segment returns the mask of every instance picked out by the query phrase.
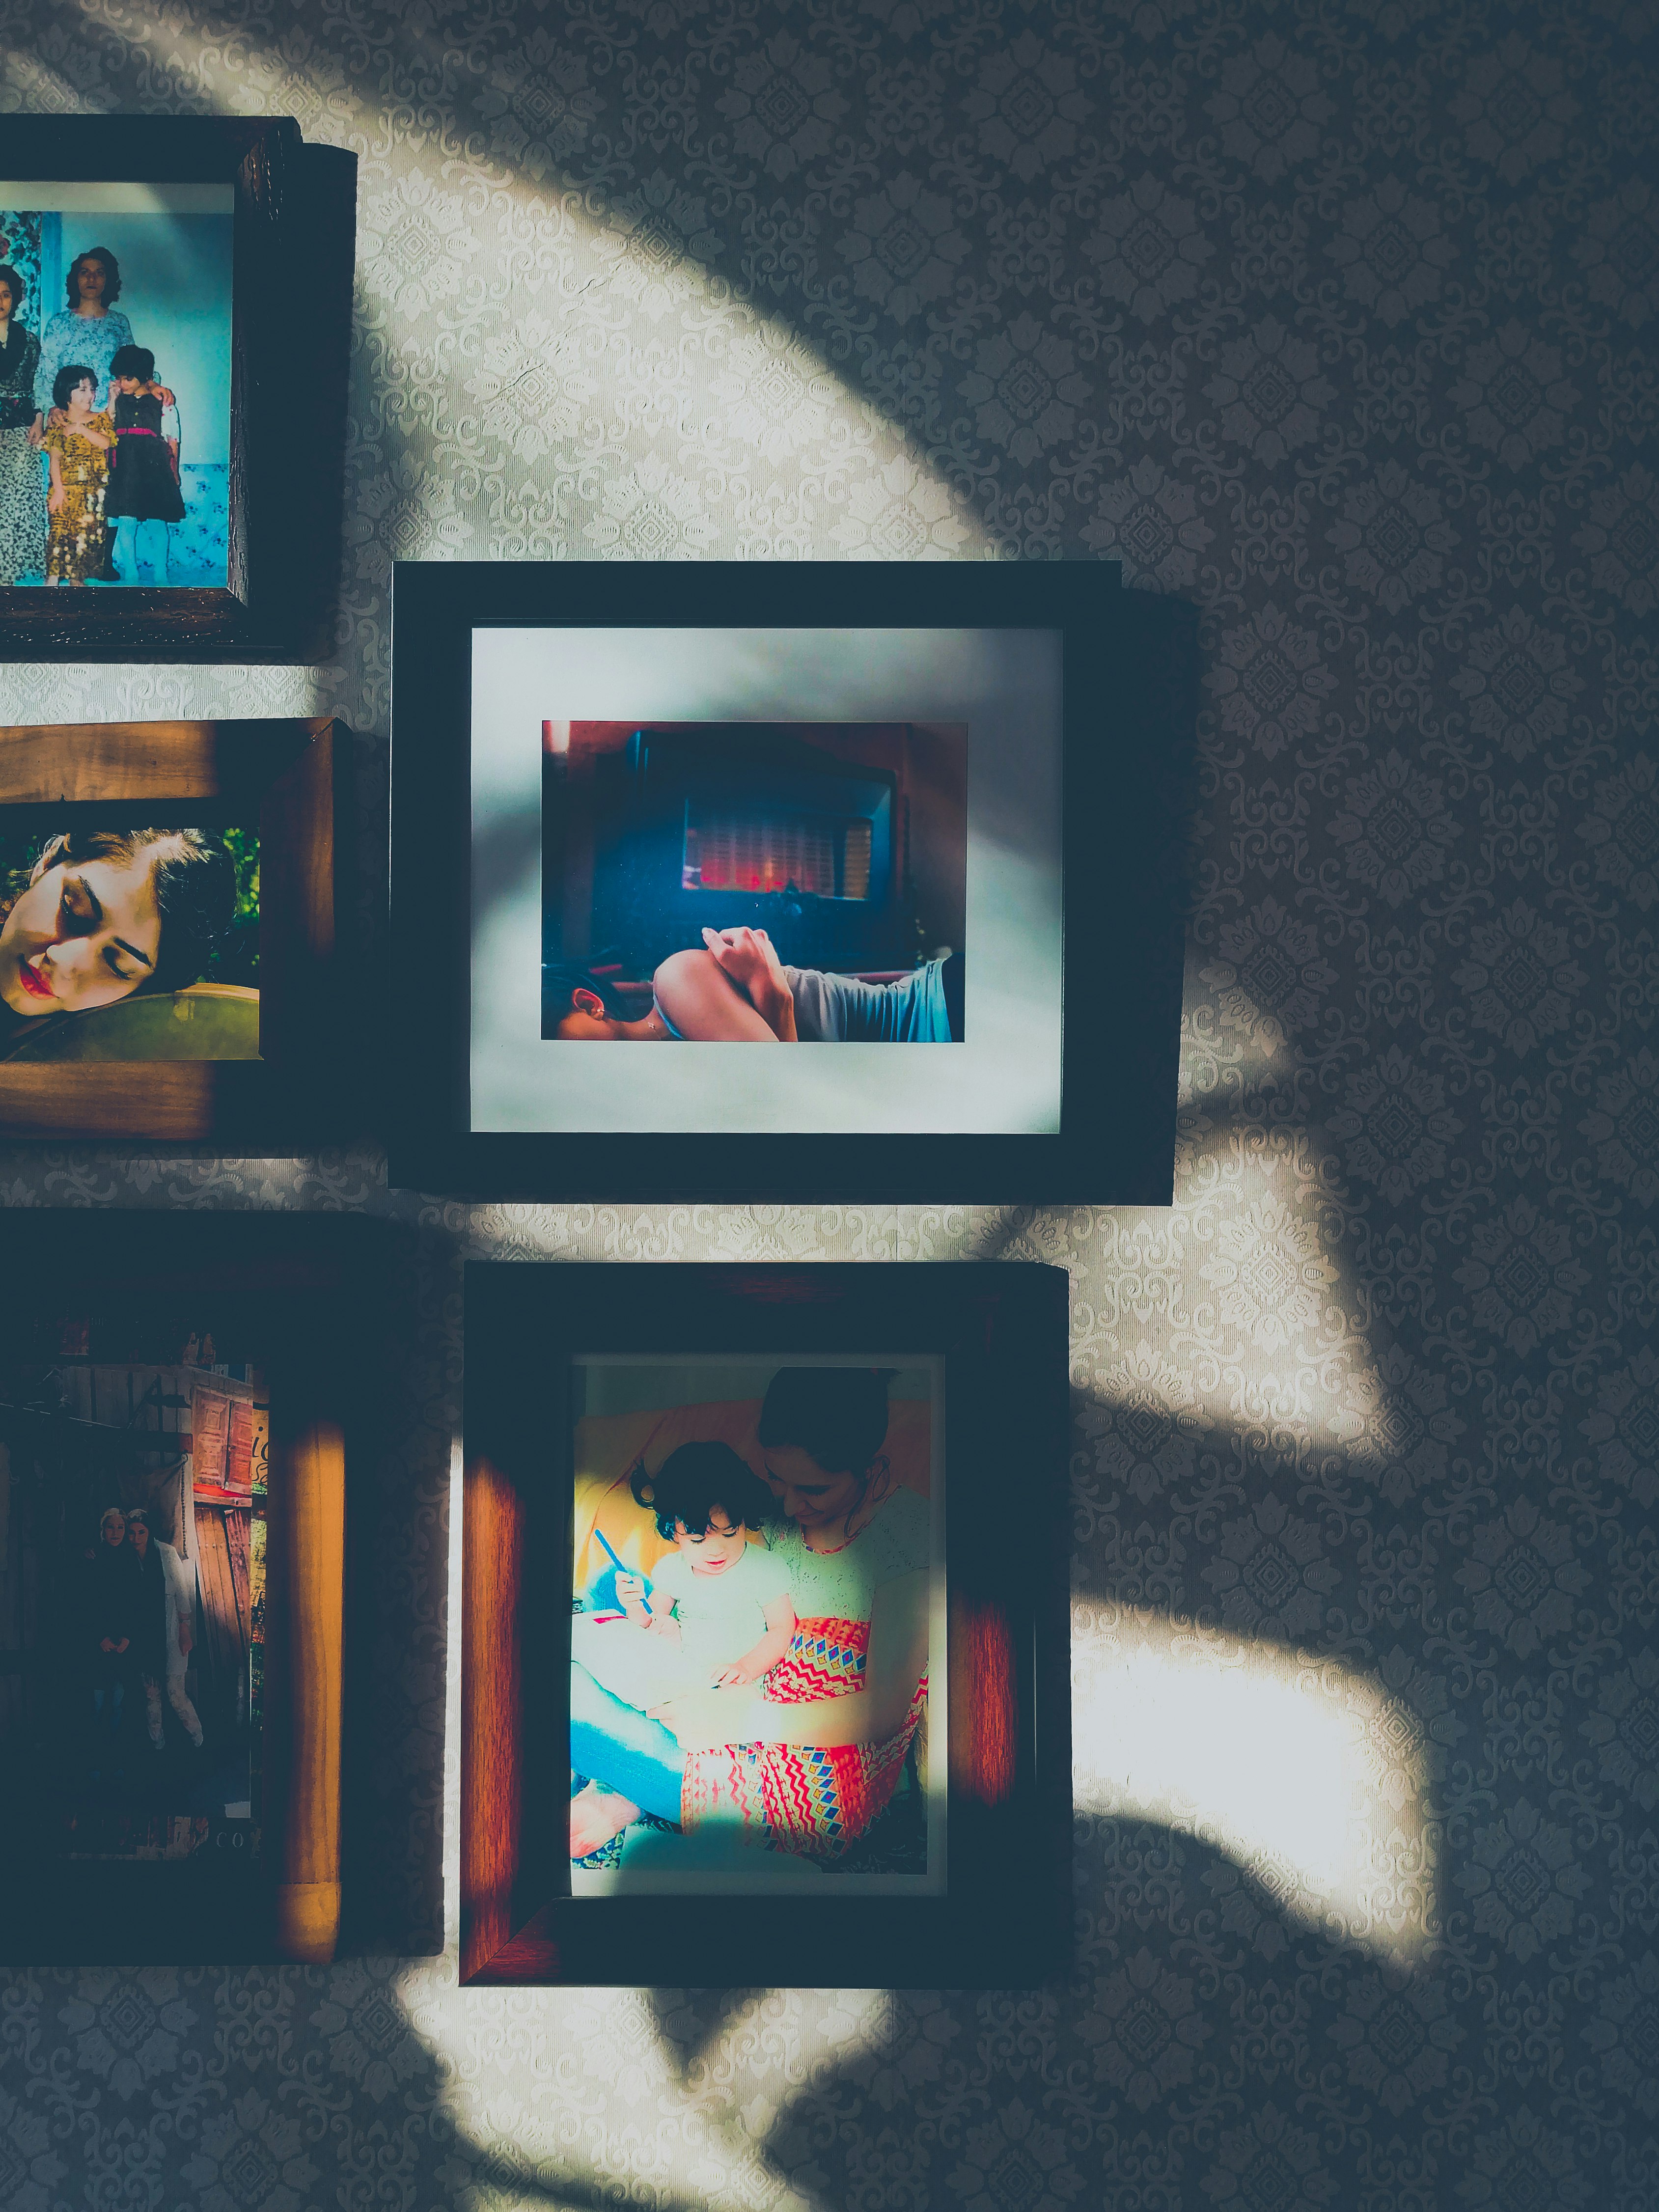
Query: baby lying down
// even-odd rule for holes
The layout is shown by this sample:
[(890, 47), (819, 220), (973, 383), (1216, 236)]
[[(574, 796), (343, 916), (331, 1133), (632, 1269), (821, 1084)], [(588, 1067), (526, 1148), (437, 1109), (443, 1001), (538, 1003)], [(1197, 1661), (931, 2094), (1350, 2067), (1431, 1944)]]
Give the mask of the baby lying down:
[(631, 1706), (649, 1713), (692, 1688), (744, 1686), (762, 1678), (789, 1650), (797, 1625), (787, 1570), (766, 1548), (748, 1540), (775, 1510), (769, 1492), (729, 1446), (713, 1442), (684, 1444), (670, 1455), (654, 1478), (638, 1469), (630, 1484), (637, 1502), (653, 1510), (659, 1532), (678, 1549), (659, 1564), (653, 1580), (619, 1571), (615, 1583), (624, 1620), (578, 1614), (572, 1622), (572, 1654), (607, 1691)]

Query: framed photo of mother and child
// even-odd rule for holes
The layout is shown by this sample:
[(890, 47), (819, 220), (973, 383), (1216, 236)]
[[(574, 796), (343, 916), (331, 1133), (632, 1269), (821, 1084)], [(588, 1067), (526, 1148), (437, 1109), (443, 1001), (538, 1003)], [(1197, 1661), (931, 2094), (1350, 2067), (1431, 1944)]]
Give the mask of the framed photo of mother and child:
[(0, 651), (15, 658), (303, 658), (328, 641), (337, 573), (356, 160), (331, 148), (306, 148), (294, 123), (261, 118), (9, 117), (0, 183)]
[[(414, 1187), (515, 1199), (1168, 1202), (1171, 1185), (1180, 975), (1181, 800), (1193, 728), (1181, 611), (1121, 590), (1115, 564), (576, 564), (397, 566), (393, 590), (392, 932), (422, 953), (397, 970), (392, 1174)], [(672, 1045), (647, 1055), (592, 1046)]]
[(1033, 1985), (1060, 1969), (1068, 1935), (1070, 1759), (1066, 1553), (1066, 1283), (1063, 1270), (1015, 1264), (920, 1267), (584, 1267), (489, 1263), (466, 1267), (463, 1639), (462, 1980), (480, 1982)]

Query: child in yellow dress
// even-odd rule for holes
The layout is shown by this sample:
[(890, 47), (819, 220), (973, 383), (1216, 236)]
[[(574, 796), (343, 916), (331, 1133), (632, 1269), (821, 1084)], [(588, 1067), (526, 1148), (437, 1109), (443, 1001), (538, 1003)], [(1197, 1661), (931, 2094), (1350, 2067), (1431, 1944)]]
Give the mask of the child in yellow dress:
[(81, 586), (105, 571), (106, 555), (105, 501), (116, 431), (110, 414), (93, 410), (98, 380), (91, 368), (70, 364), (59, 371), (54, 383), (54, 416), (41, 441), (50, 460), (46, 575), (49, 585)]

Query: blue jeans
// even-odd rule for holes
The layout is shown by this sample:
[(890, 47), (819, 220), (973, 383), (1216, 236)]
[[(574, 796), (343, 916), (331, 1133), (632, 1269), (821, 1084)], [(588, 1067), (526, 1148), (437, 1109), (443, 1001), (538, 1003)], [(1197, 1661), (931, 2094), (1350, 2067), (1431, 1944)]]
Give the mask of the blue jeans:
[(115, 518), (114, 566), (123, 582), (139, 582), (139, 547), (143, 547), (153, 582), (164, 584), (167, 581), (168, 526), (164, 520), (124, 515)]
[(573, 1662), (571, 1668), (570, 1764), (574, 1770), (608, 1786), (648, 1812), (674, 1823), (679, 1822), (684, 1756), (671, 1731), (607, 1692), (581, 1664)]

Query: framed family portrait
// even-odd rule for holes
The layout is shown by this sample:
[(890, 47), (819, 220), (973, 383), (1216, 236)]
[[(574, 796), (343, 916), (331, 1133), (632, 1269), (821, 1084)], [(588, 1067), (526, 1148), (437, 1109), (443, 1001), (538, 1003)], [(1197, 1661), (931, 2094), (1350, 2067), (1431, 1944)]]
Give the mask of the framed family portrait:
[(1106, 564), (398, 566), (394, 574), (393, 937), (423, 948), (399, 973), (393, 1179), (424, 1188), (507, 1198), (1169, 1201), (1172, 1169), (1180, 960), (1179, 744), (1164, 617)]
[(1063, 1270), (1023, 1265), (725, 1267), (482, 1264), (466, 1267), (463, 1617), (462, 1981), (1034, 1987), (1063, 1968), (1069, 1923), (1070, 1753), (1066, 1531), (1066, 1282)]
[(299, 659), (328, 649), (337, 590), (355, 218), (355, 155), (304, 144), (293, 121), (264, 118), (8, 117), (0, 179), (0, 653), (11, 659)]
[(349, 732), (331, 720), (0, 726), (0, 1132), (9, 1136), (140, 1137), (287, 1149), (343, 1130), (350, 1111), (349, 1024), (337, 1002), (337, 809), (349, 790)]
[(362, 1446), (370, 1372), (360, 1319), (372, 1285), (373, 1230), (358, 1221), (247, 1214), (25, 1210), (6, 1215), (0, 1285), (0, 1960), (11, 1964), (330, 1957), (338, 1928), (345, 1468)]

